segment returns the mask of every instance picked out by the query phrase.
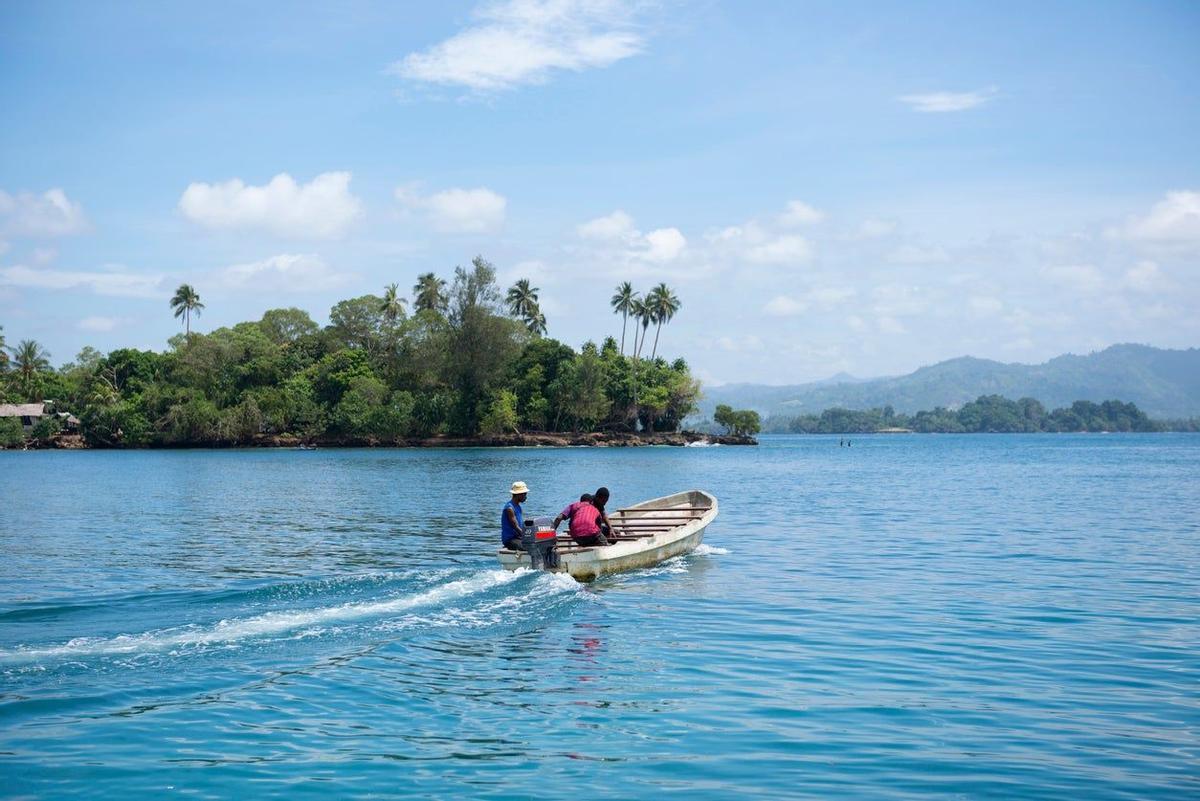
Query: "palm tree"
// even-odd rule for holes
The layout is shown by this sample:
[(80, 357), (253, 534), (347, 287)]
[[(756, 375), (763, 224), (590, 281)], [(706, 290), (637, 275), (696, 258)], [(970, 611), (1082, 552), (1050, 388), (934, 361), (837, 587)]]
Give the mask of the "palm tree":
[(512, 316), (528, 321), (538, 312), (538, 296), (539, 288), (531, 287), (528, 279), (520, 279), (509, 289), (505, 299)]
[(657, 346), (660, 332), (663, 324), (669, 322), (681, 307), (679, 299), (675, 296), (670, 288), (664, 282), (655, 287), (650, 293), (648, 305), (653, 309), (655, 321), (657, 323), (656, 334), (652, 351), (652, 361), (656, 356)]
[(643, 299), (638, 298), (633, 301), (631, 308), (631, 312), (635, 318), (635, 321), (640, 322), (642, 329), (641, 339), (639, 341), (635, 327), (634, 359), (640, 358), (640, 354), (645, 341), (647, 329), (654, 320), (655, 311), (648, 301)]
[(382, 305), (380, 311), (389, 322), (394, 323), (404, 312), (404, 307), (406, 304), (406, 300), (398, 295), (398, 283), (391, 283), (385, 287), (385, 293)]
[(417, 283), (413, 286), (414, 307), (418, 312), (425, 310), (443, 313), (447, 306), (446, 287), (446, 281), (437, 277), (432, 271), (418, 276)]
[(18, 372), (25, 397), (30, 400), (33, 381), (39, 372), (49, 369), (49, 355), (35, 340), (23, 340), (12, 352), (14, 364)]
[(545, 315), (541, 312), (539, 307), (535, 305), (530, 314), (525, 317), (523, 321), (530, 332), (536, 336), (540, 336), (545, 334), (547, 330)]
[(638, 293), (634, 291), (630, 282), (624, 282), (617, 287), (615, 293), (609, 302), (615, 313), (621, 313), (623, 317), (623, 322), (621, 346), (621, 354), (624, 355), (624, 350), (627, 321), (633, 302), (638, 297)]
[(186, 334), (190, 337), (190, 317), (193, 312), (198, 316), (201, 310), (205, 308), (204, 304), (200, 302), (200, 297), (191, 285), (185, 283), (180, 285), (170, 301), (170, 307), (175, 309), (174, 317), (178, 318), (182, 316), (185, 321)]
[(8, 362), (8, 353), (2, 326), (0, 326), (0, 372), (3, 372), (7, 370)]

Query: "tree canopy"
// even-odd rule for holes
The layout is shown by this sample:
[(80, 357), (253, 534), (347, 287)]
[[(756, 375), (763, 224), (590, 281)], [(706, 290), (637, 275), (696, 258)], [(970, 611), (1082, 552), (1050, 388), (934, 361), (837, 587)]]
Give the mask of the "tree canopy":
[[(907, 429), (924, 433), (1003, 433), (1066, 432), (1148, 432), (1165, 430), (1168, 425), (1152, 420), (1134, 404), (1111, 399), (1101, 403), (1079, 400), (1070, 406), (1047, 411), (1040, 401), (1026, 397), (1015, 401), (999, 395), (983, 395), (955, 410), (939, 407), (910, 415), (898, 414), (889, 406), (865, 410), (830, 408), (818, 415), (812, 414), (788, 418), (769, 418), (766, 427), (770, 432), (812, 433), (869, 433), (889, 428)], [(1169, 427), (1178, 429), (1182, 422)]]
[[(518, 282), (516, 295), (508, 298), (497, 284), (495, 267), (480, 257), (445, 281), (431, 273), (420, 276), (414, 289), (413, 315), (406, 314), (398, 285), (335, 303), (323, 329), (303, 309), (273, 308), (256, 321), (175, 336), (163, 352), (122, 348), (103, 355), (90, 347), (56, 371), (41, 346), (28, 340), (12, 350), (11, 368), (0, 373), (0, 402), (52, 399), (80, 418), (83, 437), (96, 446), (199, 445), (245, 444), (276, 436), (350, 443), (391, 443), (438, 434), (465, 436), (531, 431), (632, 430), (674, 431), (695, 408), (700, 389), (684, 360), (639, 359), (623, 354), (614, 338), (576, 348), (544, 335), (544, 316), (531, 327), (529, 317), (536, 309), (537, 288)], [(199, 294), (189, 285), (183, 294), (198, 301)], [(186, 297), (181, 316), (187, 321)]]

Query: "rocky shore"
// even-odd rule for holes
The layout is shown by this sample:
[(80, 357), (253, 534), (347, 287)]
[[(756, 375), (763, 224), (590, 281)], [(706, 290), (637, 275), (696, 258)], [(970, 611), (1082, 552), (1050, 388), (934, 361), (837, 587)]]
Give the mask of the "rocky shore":
[[(756, 438), (682, 431), (638, 433), (628, 432), (588, 432), (582, 433), (544, 432), (527, 432), (501, 435), (468, 437), (439, 436), (409, 439), (392, 442), (350, 438), (325, 437), (309, 439), (293, 436), (263, 435), (250, 442), (228, 447), (263, 447), (296, 448), (304, 445), (326, 447), (567, 447), (577, 446), (598, 447), (682, 446), (697, 445), (758, 445)], [(79, 435), (62, 435), (44, 443), (26, 442), (26, 449), (85, 449), (90, 448)], [(211, 445), (193, 446), (182, 444), (169, 446), (149, 446), (154, 447), (221, 447)]]

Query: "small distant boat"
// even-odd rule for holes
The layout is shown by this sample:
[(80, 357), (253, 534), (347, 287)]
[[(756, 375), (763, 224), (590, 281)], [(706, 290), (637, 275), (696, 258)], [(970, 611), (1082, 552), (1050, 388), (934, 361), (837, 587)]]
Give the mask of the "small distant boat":
[[(652, 566), (670, 558), (690, 552), (701, 543), (705, 530), (718, 514), (718, 503), (714, 495), (700, 490), (691, 490), (642, 502), (610, 514), (609, 518), (615, 529), (616, 543), (606, 546), (579, 546), (566, 534), (553, 539), (558, 563), (545, 569), (554, 572), (564, 572), (581, 581), (593, 580), (605, 574)], [(501, 548), (496, 553), (502, 568), (513, 570), (532, 567), (531, 555), (527, 552)]]

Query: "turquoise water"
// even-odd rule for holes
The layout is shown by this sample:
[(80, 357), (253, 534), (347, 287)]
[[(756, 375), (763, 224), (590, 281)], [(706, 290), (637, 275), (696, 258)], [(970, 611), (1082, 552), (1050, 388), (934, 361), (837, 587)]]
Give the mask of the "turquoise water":
[[(232, 451), (0, 453), (5, 498), (0, 507), (0, 792), (5, 797), (278, 797), (680, 798), (1197, 798), (1200, 789), (1200, 437), (1185, 435), (856, 437), (848, 450), (829, 437), (767, 437), (760, 448)], [(713, 491), (722, 506), (700, 552), (651, 569), (580, 585), (562, 576), (502, 573), (494, 565), (495, 525), (509, 482), (520, 477), (533, 487), (527, 510), (552, 514), (582, 491), (607, 483), (619, 505), (695, 486)]]

